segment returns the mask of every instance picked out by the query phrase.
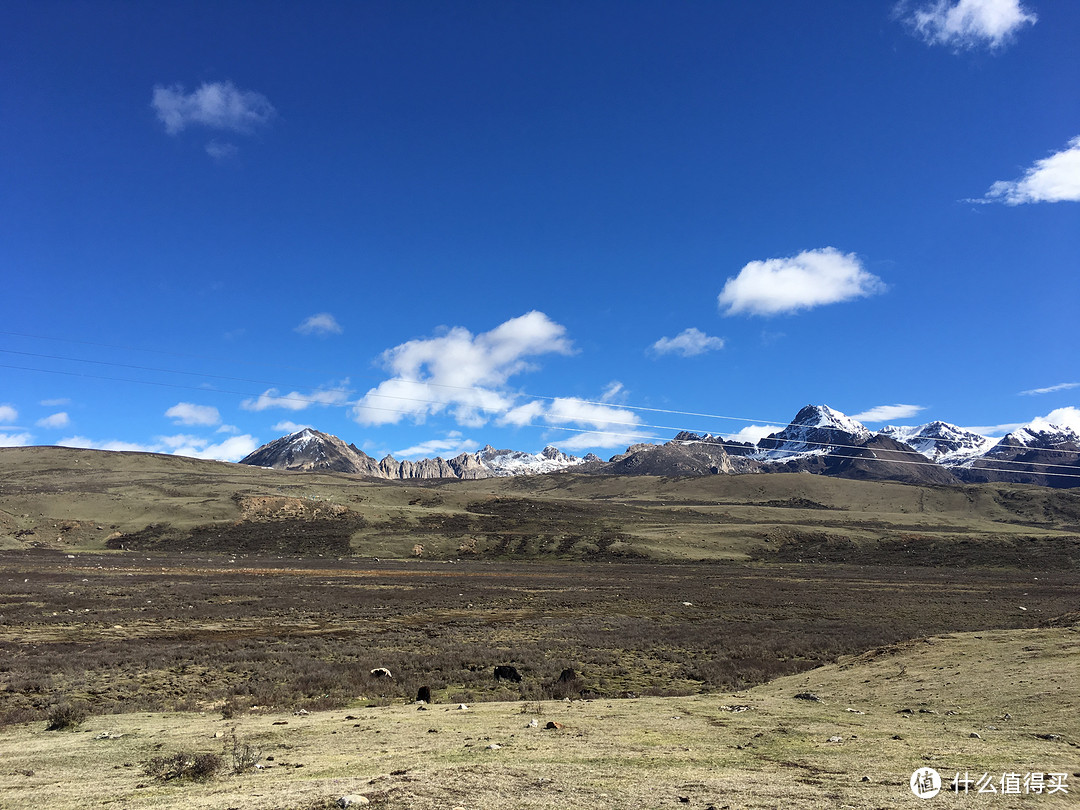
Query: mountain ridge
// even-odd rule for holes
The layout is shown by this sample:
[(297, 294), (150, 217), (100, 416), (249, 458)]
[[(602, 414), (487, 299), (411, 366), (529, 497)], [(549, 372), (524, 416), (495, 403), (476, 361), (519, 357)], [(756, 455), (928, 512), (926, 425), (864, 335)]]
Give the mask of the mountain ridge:
[(546, 474), (567, 471), (612, 475), (690, 476), (771, 472), (797, 472), (872, 480), (889, 480), (936, 485), (990, 482), (1028, 483), (1056, 487), (1080, 487), (1080, 435), (1068, 427), (1032, 422), (996, 440), (939, 420), (916, 426), (888, 426), (876, 431), (826, 405), (808, 405), (800, 409), (790, 424), (752, 444), (683, 430), (666, 443), (638, 443), (604, 461), (591, 453), (579, 458), (548, 444), (540, 454), (487, 446), (446, 459), (441, 457), (399, 460), (389, 454), (379, 461), (335, 436), (308, 427), (267, 443), (239, 463), (287, 470), (341, 472), (391, 480), (438, 479), (473, 479)]

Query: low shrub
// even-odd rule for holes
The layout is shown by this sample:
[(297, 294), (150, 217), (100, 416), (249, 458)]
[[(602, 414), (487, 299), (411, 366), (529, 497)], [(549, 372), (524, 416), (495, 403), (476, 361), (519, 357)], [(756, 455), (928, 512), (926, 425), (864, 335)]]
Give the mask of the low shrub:
[(169, 756), (152, 758), (143, 764), (144, 774), (163, 781), (169, 781), (179, 779), (206, 780), (216, 775), (223, 767), (222, 758), (214, 753), (178, 752)]
[(54, 705), (48, 712), (46, 730), (53, 731), (76, 727), (85, 721), (88, 715), (88, 711), (84, 705), (79, 703), (65, 703)]

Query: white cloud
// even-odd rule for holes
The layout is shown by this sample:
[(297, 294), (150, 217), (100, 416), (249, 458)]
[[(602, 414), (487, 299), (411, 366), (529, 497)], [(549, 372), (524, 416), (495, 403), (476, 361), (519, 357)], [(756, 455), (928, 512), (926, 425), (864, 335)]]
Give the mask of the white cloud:
[(887, 405), (877, 406), (857, 414), (853, 414), (850, 418), (862, 422), (886, 422), (913, 417), (925, 409), (925, 407), (905, 404)]
[(573, 348), (565, 335), (565, 328), (549, 319), (544, 313), (534, 311), (507, 321), (488, 332), (474, 335), (463, 327), (454, 327), (435, 337), (409, 341), (384, 352), (381, 358), (383, 364), (394, 376), (368, 391), (354, 406), (352, 416), (358, 423), (366, 425), (395, 424), (407, 417), (421, 424), (428, 415), (449, 411), (459, 424), (474, 428), (484, 425), (492, 415), (508, 413), (514, 405), (512, 393), (500, 390), (510, 377), (534, 368), (527, 358), (551, 353), (570, 354)]
[(767, 426), (761, 426), (751, 424), (744, 427), (736, 433), (724, 434), (724, 438), (733, 441), (744, 442), (755, 444), (761, 439), (783, 428), (775, 425)]
[(59, 407), (71, 404), (71, 400), (68, 398), (56, 398), (54, 399), (48, 399), (40, 401), (40, 405), (44, 407)]
[(268, 389), (256, 399), (247, 399), (240, 402), (240, 407), (245, 410), (258, 412), (271, 408), (282, 408), (294, 411), (304, 410), (313, 405), (329, 406), (334, 405), (343, 405), (348, 402), (347, 380), (334, 387), (318, 389), (308, 394), (302, 394), (296, 391), (282, 395), (276, 387)]
[(1025, 395), (1030, 396), (1047, 394), (1065, 390), (1068, 390), (1080, 387), (1080, 383), (1073, 382), (1071, 383), (1062, 383), (1043, 388), (1039, 388), (1021, 391), (1019, 395)]
[(340, 334), (344, 331), (332, 314), (323, 312), (313, 315), (304, 320), (301, 324), (295, 327), (295, 331), (306, 335), (313, 335), (324, 336), (332, 334)]
[(215, 444), (201, 437), (185, 434), (169, 436), (159, 436), (153, 443), (136, 443), (117, 440), (95, 440), (79, 435), (64, 438), (57, 442), (58, 446), (126, 452), (137, 452), (169, 454), (210, 460), (237, 461), (254, 451), (260, 445), (255, 438), (247, 434), (231, 437), (222, 442)]
[(225, 160), (233, 157), (237, 155), (239, 150), (236, 145), (231, 143), (212, 140), (205, 147), (206, 152), (212, 157), (219, 160)]
[(33, 438), (32, 434), (26, 432), (12, 433), (0, 432), (0, 447), (18, 447), (30, 445)]
[(18, 411), (14, 406), (7, 404), (0, 404), (0, 424), (8, 424), (16, 422), (18, 418)]
[(239, 434), (241, 429), (233, 425), (223, 424), (217, 428), (216, 433)]
[(497, 422), (498, 426), (511, 426), (520, 427), (533, 424), (542, 417), (546, 407), (541, 400), (533, 400), (511, 409), (498, 418)]
[(478, 449), (480, 445), (475, 440), (465, 439), (459, 431), (450, 431), (444, 439), (433, 439), (402, 450), (396, 451), (394, 455), (401, 458), (442, 456), (446, 458), (452, 458), (464, 452), (472, 452)]
[(984, 46), (994, 49), (1008, 43), (1016, 32), (1026, 25), (1036, 23), (1037, 16), (1025, 8), (1019, 0), (937, 0), (924, 4), (907, 14), (910, 3), (901, 3), (896, 7), (908, 24), (929, 44), (950, 46), (959, 49), (968, 49)]
[(69, 415), (65, 412), (58, 412), (37, 421), (35, 425), (45, 428), (58, 428), (67, 427), (70, 423)]
[(552, 426), (564, 426), (573, 425), (587, 430), (576, 431), (568, 437), (555, 442), (561, 449), (574, 450), (597, 448), (623, 447), (652, 437), (641, 432), (641, 418), (631, 410), (588, 401), (573, 397), (562, 397), (553, 400), (547, 404), (542, 415), (543, 420)]
[(1012, 206), (1029, 203), (1046, 202), (1080, 201), (1080, 135), (1069, 141), (1067, 148), (1037, 161), (1019, 180), (995, 182), (984, 197), (970, 202), (990, 203), (999, 202)]
[(855, 254), (843, 254), (832, 246), (820, 249), (805, 251), (793, 257), (750, 262), (733, 278), (729, 277), (718, 299), (719, 305), (727, 308), (725, 315), (744, 313), (760, 315), (787, 313), (876, 294), (885, 290), (885, 285), (880, 279), (866, 271)]
[(242, 91), (230, 82), (203, 83), (198, 89), (189, 94), (185, 93), (182, 85), (177, 84), (170, 87), (156, 86), (153, 92), (152, 105), (168, 134), (175, 135), (191, 125), (199, 125), (214, 129), (247, 132), (270, 121), (276, 113), (266, 96), (254, 91)]
[(617, 400), (624, 401), (628, 392), (620, 381), (612, 381), (604, 390), (600, 398), (600, 402), (608, 403)]
[(1080, 408), (1070, 406), (1053, 410), (1044, 417), (1038, 417), (1032, 421), (1031, 426), (1042, 431), (1054, 427), (1066, 427), (1080, 434)]
[(278, 432), (282, 432), (286, 434), (292, 434), (308, 428), (312, 428), (312, 425), (306, 424), (300, 424), (287, 420), (283, 420), (274, 425), (271, 429)]
[(650, 348), (658, 355), (673, 353), (686, 357), (699, 355), (709, 351), (722, 349), (726, 343), (722, 338), (709, 336), (696, 328), (690, 327), (681, 332), (673, 338), (663, 337), (656, 341)]
[(185, 402), (181, 402), (167, 409), (165, 416), (173, 420), (175, 424), (206, 426), (211, 426), (219, 424), (221, 419), (218, 409), (212, 406), (206, 406)]

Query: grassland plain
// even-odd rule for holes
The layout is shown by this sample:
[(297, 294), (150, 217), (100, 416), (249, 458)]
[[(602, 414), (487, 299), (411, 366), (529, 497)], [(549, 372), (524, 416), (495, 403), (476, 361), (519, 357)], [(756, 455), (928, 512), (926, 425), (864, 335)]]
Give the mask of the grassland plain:
[[(888, 646), (741, 692), (660, 698), (478, 703), (465, 708), (437, 703), (424, 708), (405, 703), (309, 713), (257, 712), (226, 720), (217, 713), (132, 713), (92, 717), (76, 730), (46, 732), (42, 722), (0, 728), (0, 805), (15, 810), (44, 807), (205, 808), (255, 807), (306, 810), (329, 807), (342, 795), (363, 795), (374, 806), (409, 808), (720, 808), (917, 807), (1060, 808), (1076, 806), (1080, 741), (1080, 626), (1066, 622), (1054, 627), (947, 634)], [(233, 734), (257, 751), (260, 768), (203, 779), (160, 780), (146, 773), (146, 762), (176, 752), (226, 753)], [(912, 771), (933, 766), (949, 783), (955, 774), (994, 778), (998, 793), (953, 793), (947, 788), (933, 800), (916, 799), (908, 785)], [(1002, 794), (1001, 778), (1009, 774), (1063, 774), (1069, 792)], [(794, 698), (805, 691), (817, 695), (817, 701)]]
[[(919, 765), (974, 772), (1076, 770), (1078, 653), (1075, 612), (1080, 604), (1080, 493), (1019, 486), (923, 487), (792, 474), (663, 479), (555, 475), (522, 479), (394, 484), (339, 475), (295, 474), (169, 457), (43, 448), (0, 449), (0, 807), (72, 806), (321, 807), (350, 791), (399, 807), (866, 806), (920, 805), (905, 785)], [(233, 727), (270, 757), (259, 772), (163, 783), (143, 770), (147, 762), (180, 753), (223, 753), (222, 733)], [(1062, 796), (971, 794), (937, 799), (981, 806), (1056, 806)], [(46, 717), (65, 705), (89, 712), (80, 731), (45, 731)], [(526, 729), (522, 708), (564, 724), (563, 730)], [(431, 688), (436, 704), (423, 713), (410, 703), (421, 685)], [(495, 664), (517, 665), (522, 683), (493, 680)], [(793, 700), (795, 685), (823, 701)], [(565, 667), (579, 674), (570, 685), (557, 680)], [(393, 680), (371, 676), (376, 666), (393, 670)]]

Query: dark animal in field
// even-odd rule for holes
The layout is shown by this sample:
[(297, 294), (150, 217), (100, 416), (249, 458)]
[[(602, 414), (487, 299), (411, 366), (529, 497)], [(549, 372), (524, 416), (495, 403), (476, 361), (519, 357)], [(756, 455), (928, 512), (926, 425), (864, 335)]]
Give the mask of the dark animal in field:
[(494, 678), (496, 681), (501, 680), (509, 680), (515, 682), (522, 682), (522, 677), (515, 667), (506, 665), (499, 665), (494, 667)]
[(573, 668), (567, 668), (563, 670), (558, 679), (558, 683), (565, 684), (573, 682), (577, 680), (577, 674)]
[(370, 676), (377, 678), (382, 678), (393, 679), (393, 676), (390, 670), (384, 667), (378, 667), (370, 670)]
[(416, 698), (417, 702), (422, 701), (429, 704), (432, 702), (430, 687), (428, 686), (421, 686), (418, 690)]

